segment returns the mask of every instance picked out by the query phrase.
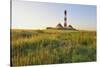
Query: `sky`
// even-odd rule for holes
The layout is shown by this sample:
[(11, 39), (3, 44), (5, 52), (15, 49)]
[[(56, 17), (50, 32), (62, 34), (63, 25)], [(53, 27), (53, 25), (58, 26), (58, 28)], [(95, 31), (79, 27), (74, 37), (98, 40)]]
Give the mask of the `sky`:
[(72, 25), (75, 28), (81, 30), (96, 30), (97, 19), (95, 18), (97, 18), (96, 14), (97, 10), (96, 12), (96, 6), (94, 5), (84, 5), (74, 4), (58, 3), (54, 3), (40, 2), (28, 1), (12, 0), (12, 28), (15, 29), (45, 29), (47, 27), (56, 27), (57, 24), (60, 23), (63, 25), (64, 23), (64, 10), (67, 10), (67, 23), (68, 25)]

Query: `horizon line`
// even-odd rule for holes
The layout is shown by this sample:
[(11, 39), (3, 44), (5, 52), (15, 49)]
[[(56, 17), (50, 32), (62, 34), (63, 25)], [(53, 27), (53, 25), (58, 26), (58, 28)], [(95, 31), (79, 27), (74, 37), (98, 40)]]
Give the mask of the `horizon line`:
[[(42, 28), (43, 29), (37, 28), (38, 29), (31, 28), (11, 28), (9, 29), (16, 30), (48, 30), (45, 28), (46, 29)], [(86, 30), (82, 29), (78, 29), (76, 30), (83, 31), (98, 31), (96, 30)]]

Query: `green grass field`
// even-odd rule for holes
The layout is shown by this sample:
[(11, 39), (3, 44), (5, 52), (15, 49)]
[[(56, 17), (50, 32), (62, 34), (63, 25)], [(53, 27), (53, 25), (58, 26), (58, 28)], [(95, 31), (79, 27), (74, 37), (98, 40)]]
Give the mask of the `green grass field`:
[(11, 50), (12, 48), (11, 54), (11, 58), (12, 64), (13, 66), (28, 65), (46, 64), (51, 64), (66, 63), (81, 62), (85, 62), (96, 61), (96, 32), (94, 31), (81, 31), (65, 30), (17, 30), (13, 29), (12, 31), (11, 29), (11, 47), (12, 45)]

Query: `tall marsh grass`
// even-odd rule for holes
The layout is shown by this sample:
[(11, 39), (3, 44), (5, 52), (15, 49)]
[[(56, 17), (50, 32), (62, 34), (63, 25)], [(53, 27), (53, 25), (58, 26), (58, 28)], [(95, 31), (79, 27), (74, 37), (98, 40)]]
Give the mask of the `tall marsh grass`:
[(12, 66), (19, 66), (30, 65), (45, 64), (49, 64), (66, 63), (81, 62), (96, 61), (96, 32), (94, 31), (79, 31), (63, 30), (12, 30), (11, 33), (12, 34), (11, 37), (11, 47), (12, 51), (11, 52), (11, 56)]

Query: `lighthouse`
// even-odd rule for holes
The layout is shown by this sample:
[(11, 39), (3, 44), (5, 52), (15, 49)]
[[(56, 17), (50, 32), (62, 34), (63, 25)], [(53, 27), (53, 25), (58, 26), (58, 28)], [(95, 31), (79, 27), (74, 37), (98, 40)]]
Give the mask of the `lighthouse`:
[(64, 28), (67, 28), (67, 11), (65, 9), (64, 14)]
[(64, 24), (63, 26), (60, 22), (55, 26), (57, 27), (47, 27), (47, 29), (51, 29), (60, 30), (76, 30), (75, 27), (74, 29), (72, 25), (68, 25), (67, 22), (67, 10), (64, 10)]

